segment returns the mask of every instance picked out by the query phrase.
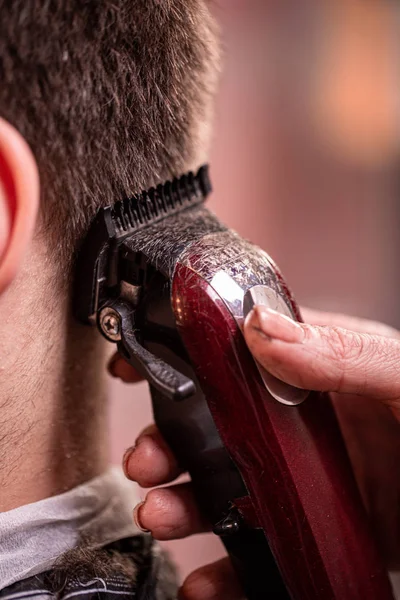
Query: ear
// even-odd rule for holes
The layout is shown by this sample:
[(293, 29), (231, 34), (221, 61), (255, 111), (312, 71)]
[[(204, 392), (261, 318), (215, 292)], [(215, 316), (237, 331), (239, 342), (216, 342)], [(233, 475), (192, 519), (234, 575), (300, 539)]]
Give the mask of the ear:
[(33, 235), (39, 204), (39, 177), (35, 159), (29, 147), (17, 130), (4, 120), (0, 118), (0, 295), (13, 279), (22, 263)]

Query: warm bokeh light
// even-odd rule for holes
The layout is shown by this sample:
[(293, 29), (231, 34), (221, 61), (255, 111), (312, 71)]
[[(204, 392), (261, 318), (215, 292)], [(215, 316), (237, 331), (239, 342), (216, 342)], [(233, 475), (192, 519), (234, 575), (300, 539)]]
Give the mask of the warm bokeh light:
[(400, 115), (399, 26), (398, 9), (395, 3), (375, 0), (337, 0), (330, 2), (322, 0), (324, 7), (320, 39), (320, 49), (315, 76), (315, 84), (311, 90), (311, 104), (314, 110), (317, 128), (324, 143), (344, 160), (351, 160), (381, 165), (397, 158), (400, 148)]

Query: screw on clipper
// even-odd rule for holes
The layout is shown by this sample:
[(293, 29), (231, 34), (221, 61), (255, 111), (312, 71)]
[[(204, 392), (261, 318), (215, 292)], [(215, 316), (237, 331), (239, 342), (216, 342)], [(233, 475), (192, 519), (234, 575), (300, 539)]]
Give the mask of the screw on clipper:
[(99, 318), (99, 322), (101, 330), (105, 337), (109, 340), (115, 342), (121, 340), (121, 319), (119, 314), (115, 310), (110, 307), (106, 307), (101, 310)]

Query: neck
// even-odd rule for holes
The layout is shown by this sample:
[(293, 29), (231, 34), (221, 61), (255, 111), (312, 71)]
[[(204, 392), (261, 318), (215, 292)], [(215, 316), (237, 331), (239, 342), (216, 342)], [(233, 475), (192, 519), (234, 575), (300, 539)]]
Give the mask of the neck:
[(102, 473), (107, 466), (108, 446), (107, 433), (106, 372), (107, 346), (96, 331), (75, 323), (69, 313), (68, 299), (57, 300), (51, 292), (54, 282), (49, 280), (43, 286), (43, 275), (31, 261), (24, 275), (9, 288), (0, 300), (0, 314), (8, 315), (2, 328), (2, 337), (0, 344), (0, 484), (3, 491), (0, 498), (0, 511), (5, 511), (61, 493)]

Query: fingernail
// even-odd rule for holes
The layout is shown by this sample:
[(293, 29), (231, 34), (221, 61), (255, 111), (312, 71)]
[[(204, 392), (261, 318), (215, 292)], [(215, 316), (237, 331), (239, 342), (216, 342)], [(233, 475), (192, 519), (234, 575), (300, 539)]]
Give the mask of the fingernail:
[(143, 532), (144, 533), (150, 533), (150, 531), (143, 526), (141, 520), (141, 512), (145, 504), (145, 501), (144, 501), (140, 503), (134, 508), (133, 514), (133, 518), (135, 523), (139, 530)]
[(122, 467), (123, 467), (123, 471), (125, 475), (128, 479), (132, 479), (129, 475), (128, 468), (129, 461), (137, 446), (137, 442), (135, 445), (128, 448), (125, 452), (123, 456)]
[(123, 469), (125, 475), (128, 479), (133, 480), (129, 473), (129, 463), (132, 456), (141, 444), (145, 441), (151, 439), (151, 436), (146, 433), (142, 432), (137, 439), (134, 445), (128, 448), (123, 455), (123, 459), (122, 463)]
[(250, 324), (258, 333), (271, 340), (276, 339), (290, 343), (302, 343), (305, 337), (305, 333), (303, 327), (292, 319), (267, 307), (261, 306), (256, 306), (253, 310), (251, 316)]

